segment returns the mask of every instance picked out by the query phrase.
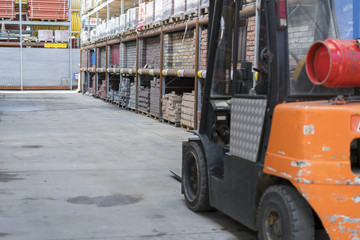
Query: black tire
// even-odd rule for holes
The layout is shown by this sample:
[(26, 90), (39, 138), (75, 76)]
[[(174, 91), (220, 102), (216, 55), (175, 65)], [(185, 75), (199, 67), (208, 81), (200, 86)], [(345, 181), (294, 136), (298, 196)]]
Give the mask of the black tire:
[(313, 214), (310, 207), (303, 197), (299, 194), (295, 188), (288, 186), (271, 186), (264, 192), (259, 205), (257, 217), (258, 237), (259, 240), (311, 240), (315, 239), (315, 231)]
[(182, 185), (187, 206), (194, 212), (201, 212), (208, 211), (212, 209), (209, 202), (209, 198), (208, 177), (206, 163), (203, 151), (197, 142), (190, 142), (186, 148), (184, 152), (183, 162), (182, 169)]

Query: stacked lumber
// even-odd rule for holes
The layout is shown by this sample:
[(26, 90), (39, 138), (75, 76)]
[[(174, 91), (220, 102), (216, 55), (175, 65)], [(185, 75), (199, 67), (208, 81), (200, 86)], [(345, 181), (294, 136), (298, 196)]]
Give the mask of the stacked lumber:
[(155, 77), (154, 77), (152, 81), (150, 81), (150, 113), (155, 116), (159, 117), (159, 108), (160, 90), (160, 79)]
[(171, 92), (171, 93), (164, 95), (162, 99), (162, 105), (163, 119), (169, 121), (173, 123), (179, 123), (181, 119), (181, 109), (182, 97), (176, 94), (174, 93), (176, 92)]
[(150, 110), (150, 89), (143, 86), (140, 86), (139, 93), (139, 110), (146, 112), (149, 112)]
[(30, 20), (37, 19), (59, 20), (68, 20), (68, 14), (69, 10), (67, 0), (54, 0), (50, 1), (46, 0), (29, 0), (28, 3), (29, 11), (28, 9), (29, 19), (32, 19)]
[(194, 120), (194, 109), (195, 95), (194, 91), (191, 93), (183, 93), (182, 101), (181, 106), (181, 122), (180, 120), (181, 125), (185, 125), (185, 126), (193, 128), (195, 127)]
[(0, 0), (0, 18), (14, 19), (16, 17), (15, 14), (15, 0)]

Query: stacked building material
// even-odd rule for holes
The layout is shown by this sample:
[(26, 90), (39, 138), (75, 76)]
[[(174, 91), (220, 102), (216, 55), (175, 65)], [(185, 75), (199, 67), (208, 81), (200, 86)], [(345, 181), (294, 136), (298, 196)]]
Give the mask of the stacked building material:
[(34, 19), (41, 19), (60, 20), (67, 20), (68, 18), (68, 12), (69, 12), (67, 0), (56, 0), (52, 1), (42, 0), (29, 0), (28, 3), (29, 11), (28, 9), (29, 19), (33, 20)]
[(195, 97), (195, 93), (194, 91), (191, 93), (184, 93), (182, 98), (181, 109), (181, 122), (180, 120), (181, 125), (185, 125), (185, 126), (193, 128), (195, 127), (194, 122), (194, 107)]
[(15, 18), (15, 0), (1, 0), (0, 3), (0, 18), (4, 18), (13, 19)]
[(149, 112), (150, 110), (150, 89), (146, 87), (142, 86), (140, 86), (139, 91), (139, 110), (146, 112)]
[(127, 18), (127, 14), (121, 14), (120, 17), (120, 27), (119, 29), (120, 33), (121, 33), (126, 30), (126, 27), (127, 23), (126, 25)]
[(162, 105), (163, 119), (169, 121), (173, 123), (179, 123), (181, 119), (181, 111), (182, 97), (178, 95), (175, 94), (175, 92), (171, 92), (171, 93), (164, 95), (162, 99)]
[(119, 92), (112, 89), (111, 88), (107, 94), (107, 99), (109, 99), (117, 103), (121, 102), (120, 101)]
[(139, 28), (143, 27), (146, 23), (146, 7), (147, 3), (145, 2), (140, 4), (139, 5), (138, 21), (138, 25), (137, 28)]
[(123, 80), (119, 86), (119, 94), (118, 92), (119, 99), (119, 103), (123, 106), (127, 106), (129, 102), (130, 94), (130, 79), (128, 78), (123, 78)]
[(69, 30), (55, 30), (55, 42), (68, 42), (69, 40)]
[(172, 15), (173, 17), (174, 11), (174, 2), (176, 1), (172, 0), (162, 0), (162, 7), (163, 17), (162, 15), (163, 20), (169, 19)]
[(120, 45), (113, 45), (111, 48), (111, 67), (114, 68), (118, 68), (120, 67), (119, 62), (119, 51)]
[(100, 54), (99, 59), (100, 57), (99, 61), (100, 60), (98, 63), (100, 64), (98, 66), (101, 68), (105, 68), (106, 66), (106, 48), (101, 48), (100, 50)]
[(38, 30), (38, 40), (41, 42), (52, 42), (53, 40), (53, 30)]
[(150, 81), (150, 113), (155, 116), (159, 117), (159, 108), (160, 90), (160, 79), (155, 77), (154, 77), (152, 81)]
[(126, 54), (125, 58), (123, 58), (123, 61), (126, 61), (126, 64), (122, 65), (125, 68), (135, 68), (136, 66), (136, 41), (130, 41), (125, 44)]
[(106, 80), (103, 80), (101, 81), (102, 83), (97, 93), (97, 97), (98, 96), (103, 99), (105, 99), (106, 95)]
[(128, 107), (132, 109), (135, 109), (136, 107), (136, 87), (135, 83), (131, 83), (130, 92), (129, 102), (127, 106)]
[(199, 0), (187, 0), (186, 3), (186, 14), (196, 13), (198, 9), (199, 4)]
[(95, 95), (96, 93), (95, 89), (96, 79), (95, 75), (94, 75), (91, 80), (92, 81), (92, 85), (91, 86), (93, 87), (88, 88), (88, 93), (91, 95)]
[(185, 13), (186, 7), (186, 0), (184, 1), (174, 1), (174, 12), (173, 17), (179, 17)]
[(146, 22), (147, 26), (148, 24), (152, 24), (155, 18), (155, 2), (148, 2), (146, 5)]
[(132, 8), (127, 11), (129, 23), (129, 29), (135, 29), (137, 27), (138, 23), (139, 12), (139, 8), (137, 6), (136, 8)]

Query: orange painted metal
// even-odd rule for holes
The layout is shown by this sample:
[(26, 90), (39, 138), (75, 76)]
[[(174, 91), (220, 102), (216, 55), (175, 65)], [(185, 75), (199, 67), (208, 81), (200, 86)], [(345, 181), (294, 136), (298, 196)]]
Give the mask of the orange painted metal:
[(326, 101), (287, 103), (278, 105), (275, 109), (268, 148), (265, 160), (264, 172), (273, 175), (289, 180), (299, 191), (318, 215), (331, 239), (360, 239), (360, 172), (352, 172), (350, 158), (350, 146), (352, 141), (360, 137), (360, 132), (353, 125), (360, 125), (360, 103), (351, 103), (344, 105), (331, 105)]

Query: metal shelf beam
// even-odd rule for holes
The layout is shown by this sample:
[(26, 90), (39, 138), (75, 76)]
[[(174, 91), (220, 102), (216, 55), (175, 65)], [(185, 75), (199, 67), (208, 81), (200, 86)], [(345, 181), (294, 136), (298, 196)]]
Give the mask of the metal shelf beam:
[[(70, 26), (70, 23), (68, 22), (52, 22), (34, 21), (22, 21), (22, 25), (37, 26)], [(11, 25), (20, 25), (20, 21), (3, 20), (5, 21), (0, 21), (0, 24)]]
[(100, 10), (101, 9), (115, 1), (116, 0), (107, 0), (107, 1), (103, 3), (96, 7), (88, 13), (82, 16), (81, 19), (82, 21), (89, 17)]

